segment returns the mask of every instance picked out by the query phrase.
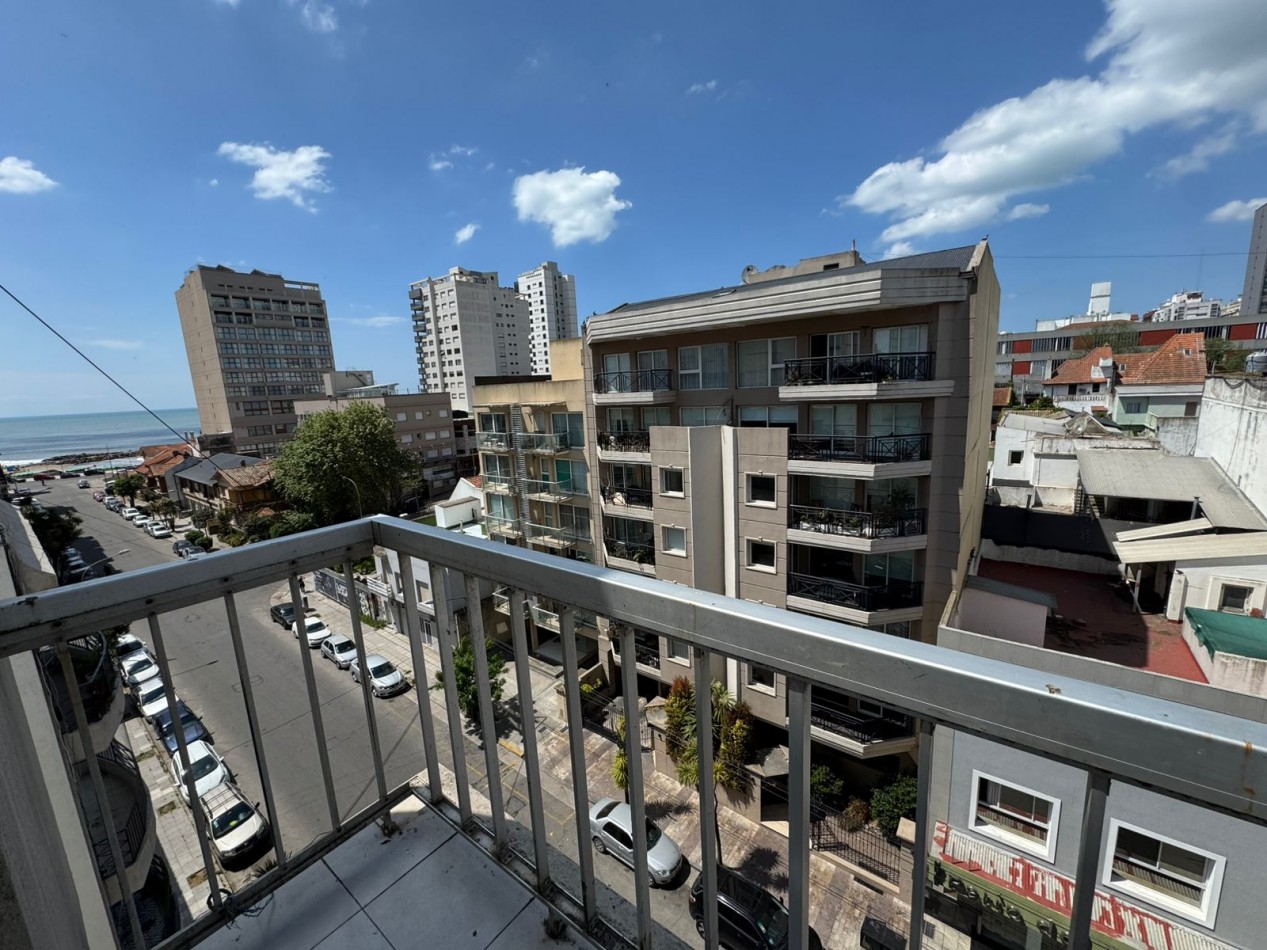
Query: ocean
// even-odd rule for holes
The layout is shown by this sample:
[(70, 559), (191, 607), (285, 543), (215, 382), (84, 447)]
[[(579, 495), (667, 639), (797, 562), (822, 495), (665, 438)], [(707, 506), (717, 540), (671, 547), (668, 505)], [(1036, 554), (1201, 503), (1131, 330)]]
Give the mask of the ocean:
[[(120, 459), (133, 457), (140, 446), (173, 443), (181, 440), (145, 411), (116, 412), (0, 418), (0, 461), (8, 468), (35, 464), (49, 458), (78, 453), (98, 453), (117, 452)], [(155, 410), (157, 415), (179, 434), (200, 432), (197, 409), (191, 408)]]

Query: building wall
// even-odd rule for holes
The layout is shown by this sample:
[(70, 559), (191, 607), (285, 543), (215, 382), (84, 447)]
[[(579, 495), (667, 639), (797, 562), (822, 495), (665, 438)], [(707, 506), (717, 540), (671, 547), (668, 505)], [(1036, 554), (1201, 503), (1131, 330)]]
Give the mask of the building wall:
[[(780, 608), (786, 606), (787, 575), (789, 570), (787, 531), (791, 488), (788, 475), (788, 457), (786, 437), (780, 429), (732, 429), (736, 451), (734, 455), (735, 474), (729, 509), (735, 522), (733, 553), (737, 583), (726, 593), (744, 600), (757, 601)], [(751, 474), (775, 476), (776, 500), (773, 505), (755, 504), (747, 502), (747, 477)], [(749, 539), (776, 544), (775, 571), (747, 566), (747, 548)]]
[[(1120, 425), (1127, 428), (1136, 427), (1153, 428), (1154, 417), (1182, 418), (1198, 414), (1201, 401), (1201, 388), (1196, 386), (1180, 387), (1133, 386), (1124, 384), (1117, 387), (1111, 406), (1111, 418)], [(1128, 404), (1133, 405), (1139, 403), (1139, 411), (1128, 412)]]
[(1267, 314), (1267, 203), (1256, 210), (1251, 227), (1251, 237), (1241, 304), (1242, 312), (1252, 316)]
[(1259, 557), (1240, 557), (1195, 562), (1176, 561), (1166, 612), (1167, 619), (1178, 621), (1182, 619), (1184, 608), (1190, 607), (1202, 609), (1218, 610), (1223, 586), (1227, 584), (1254, 588), (1248, 606), (1267, 612), (1267, 566)]
[(516, 291), (527, 299), (530, 324), (530, 346), (531, 373), (553, 375), (553, 360), (552, 341), (578, 337), (575, 277), (561, 274), (555, 261), (547, 261), (532, 271), (520, 275), (516, 282)]
[(1182, 633), (1185, 642), (1209, 683), (1221, 689), (1249, 695), (1267, 698), (1267, 661), (1242, 655), (1217, 651), (1213, 655), (1200, 642), (1192, 628), (1189, 616), (1185, 613), (1183, 618)]
[[(1267, 380), (1245, 377), (1212, 377), (1206, 380), (1194, 455), (1214, 458), (1260, 511), (1267, 512)], [(1265, 217), (1261, 208), (1255, 222)]]
[(1048, 611), (1045, 606), (970, 587), (959, 593), (957, 625), (975, 632), (1041, 648), (1045, 635), (1045, 624)]

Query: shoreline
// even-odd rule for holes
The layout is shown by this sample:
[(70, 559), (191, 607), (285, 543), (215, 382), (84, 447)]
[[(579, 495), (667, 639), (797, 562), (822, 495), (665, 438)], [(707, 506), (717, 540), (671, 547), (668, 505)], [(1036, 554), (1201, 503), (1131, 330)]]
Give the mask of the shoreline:
[(75, 468), (93, 467), (95, 463), (112, 462), (126, 462), (134, 464), (113, 466), (121, 470), (126, 470), (135, 466), (135, 461), (141, 457), (139, 449), (134, 451), (112, 452), (91, 452), (75, 453), (53, 456), (35, 462), (23, 460), (19, 463), (3, 465), (7, 474), (20, 477), (33, 474), (53, 468), (69, 471)]

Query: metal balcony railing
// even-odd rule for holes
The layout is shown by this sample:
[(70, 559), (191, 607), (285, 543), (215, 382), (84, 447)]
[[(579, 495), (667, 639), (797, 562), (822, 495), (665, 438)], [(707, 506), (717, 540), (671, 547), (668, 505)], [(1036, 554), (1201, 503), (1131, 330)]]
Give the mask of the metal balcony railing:
[[(171, 682), (172, 630), (202, 604), (223, 611), (223, 659), (240, 691), (225, 699), (244, 719), (268, 817), (279, 815), (241, 622), (241, 594), (269, 584), (286, 584), (293, 602), (301, 601), (300, 574), (339, 562), (350, 590), (354, 585), (353, 562), (383, 548), (398, 552), (404, 601), (401, 618), (416, 683), (432, 683), (436, 669), (423, 648), (422, 606), (413, 564), (427, 562), (439, 655), (444, 702), (424, 698), (391, 736), (393, 747), (418, 748), (422, 772), (388, 781), (368, 677), (360, 682), (364, 733), (340, 721), (340, 742), (326, 744), (313, 652), (300, 643), (288, 674), (309, 705), (317, 780), (307, 787), (329, 812), (329, 831), (305, 845), (283, 848), (284, 827), (273, 836), (276, 864), (241, 882), (229, 901), (199, 810), (192, 811), (211, 896), (208, 908), (163, 944), (163, 950), (194, 946), (338, 848), (417, 790), (434, 812), (583, 931), (650, 947), (653, 931), (645, 837), (634, 838), (632, 919), (618, 932), (601, 917), (591, 848), (564, 855), (548, 837), (537, 730), (522, 730), (525, 807), (504, 797), (497, 715), (481, 650), (473, 651), (481, 723), (470, 727), (459, 713), (454, 656), (458, 620), (476, 641), (486, 636), (481, 611), (467, 609), (486, 584), (509, 587), (511, 649), (515, 660), (505, 688), (519, 722), (536, 721), (522, 604), (530, 591), (558, 609), (576, 838), (588, 842), (589, 794), (575, 612), (591, 611), (617, 624), (622, 655), (636, 653), (635, 630), (673, 638), (693, 651), (701, 779), (696, 805), (703, 829), (714, 825), (710, 677), (729, 660), (760, 665), (784, 678), (787, 698), (788, 798), (787, 883), (791, 950), (808, 946), (810, 895), (810, 731), (817, 688), (868, 698), (920, 722), (919, 777), (913, 847), (919, 872), (913, 876), (907, 947), (919, 950), (924, 934), (925, 863), (932, 842), (931, 777), (934, 752), (946, 729), (968, 732), (1087, 773), (1081, 840), (1065, 844), (1077, 854), (1070, 919), (1071, 947), (1088, 948), (1111, 784), (1124, 782), (1261, 825), (1267, 812), (1267, 723), (859, 628), (624, 572), (614, 571), (381, 516), (237, 548), (200, 561), (165, 565), (0, 601), (0, 658), (52, 645), (68, 667), (67, 642), (127, 622), (147, 631), (165, 680)], [(371, 803), (348, 816), (336, 800), (333, 758), (357, 743), (370, 751), (374, 768), (356, 783)], [(647, 820), (640, 729), (626, 735), (629, 798), (635, 827)], [(704, 926), (715, 934), (717, 846), (708, 833), (700, 835)], [(628, 722), (639, 721), (638, 664), (621, 665), (621, 703)], [(353, 597), (346, 620), (363, 666), (366, 646), (358, 599)], [(117, 827), (107, 810), (105, 823), (112, 860), (121, 861), (128, 828)], [(128, 883), (123, 883), (128, 929), (141, 934)], [(88, 727), (77, 693), (72, 709), (81, 731)], [(179, 757), (189, 763), (183, 732), (176, 731)], [(468, 727), (480, 732), (483, 748), (465, 740)], [(561, 884), (565, 870), (579, 882), (575, 889)], [(479, 772), (468, 769), (468, 757), (483, 757)]]
[[(131, 750), (115, 740), (108, 749), (96, 755), (98, 760), (108, 762), (132, 774), (137, 781), (124, 822), (117, 829), (120, 858), (124, 868), (130, 867), (141, 853), (152, 810), (148, 794)], [(104, 822), (101, 818), (100, 809), (111, 810), (111, 804), (108, 800), (104, 803), (88, 793), (84, 807), (89, 813), (89, 836), (100, 876), (105, 880), (116, 874), (117, 865)], [(88, 768), (85, 763), (78, 766), (79, 777), (87, 786)], [(117, 787), (114, 794), (119, 795)]]
[(610, 557), (633, 561), (637, 563), (654, 565), (656, 553), (654, 543), (649, 541), (645, 542), (622, 540), (609, 536), (604, 539), (606, 551)]
[(495, 451), (507, 451), (511, 448), (512, 442), (511, 434), (507, 432), (477, 432), (476, 437), (478, 448)]
[(649, 430), (630, 430), (628, 431), (599, 431), (597, 440), (599, 448), (606, 451), (615, 452), (650, 453)]
[(831, 702), (812, 702), (810, 713), (811, 724), (864, 745), (879, 742), (908, 737), (914, 735), (914, 723), (906, 716), (890, 717), (868, 717), (859, 715)]
[(845, 356), (793, 359), (785, 362), (784, 386), (813, 385), (840, 385), (878, 383), (900, 381), (925, 381), (933, 378), (934, 353), (930, 352), (912, 352), (908, 353), (879, 353)]
[(787, 592), (789, 596), (800, 596), (836, 606), (871, 612), (882, 610), (918, 607), (922, 602), (922, 582), (894, 581), (881, 585), (860, 585), (833, 579), (793, 573), (788, 575)]
[(538, 495), (553, 498), (564, 498), (579, 495), (588, 495), (587, 479), (574, 477), (569, 479), (556, 480), (540, 478), (528, 478), (522, 484), (523, 493), (529, 495)]
[(589, 535), (585, 528), (574, 526), (550, 526), (530, 523), (526, 525), (526, 532), (529, 539), (543, 541), (561, 546), (568, 546), (580, 541), (589, 541)]
[(653, 494), (650, 489), (634, 487), (620, 487), (602, 486), (601, 491), (602, 500), (607, 504), (619, 507), (628, 507), (648, 509), (653, 509)]
[(522, 432), (515, 435), (516, 445), (521, 451), (540, 454), (556, 454), (568, 451), (571, 447), (566, 433), (548, 433)]
[(825, 534), (866, 539), (883, 539), (922, 535), (926, 533), (927, 509), (917, 508), (873, 512), (798, 505), (790, 505), (788, 527)]
[(481, 486), (486, 490), (504, 493), (513, 491), (515, 483), (515, 477), (511, 474), (485, 473), (481, 475)]
[(658, 392), (671, 391), (673, 387), (673, 371), (666, 369), (660, 370), (639, 370), (596, 374), (594, 378), (595, 392), (599, 394), (620, 393)]
[(843, 435), (788, 435), (789, 459), (817, 461), (840, 461), (876, 464), (928, 460), (930, 456), (930, 436), (925, 434), (879, 436)]

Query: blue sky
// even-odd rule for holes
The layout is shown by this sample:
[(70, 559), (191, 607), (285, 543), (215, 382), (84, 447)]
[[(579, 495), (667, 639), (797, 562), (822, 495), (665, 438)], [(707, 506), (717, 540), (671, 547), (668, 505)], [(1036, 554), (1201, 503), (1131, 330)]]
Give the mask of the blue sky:
[[(1004, 291), (1002, 326), (1013, 330), (1085, 308), (1091, 281), (1113, 280), (1115, 309), (1142, 311), (1184, 288), (1230, 299), (1241, 290), (1252, 205), (1267, 196), (1267, 4), (1259, 0), (1121, 0), (1054, 5), (1008, 2), (876, 4), (458, 3), (448, 8), (391, 0), (76, 0), (10, 5), (0, 51), (0, 280), (153, 407), (193, 405), (173, 295), (187, 268), (200, 261), (262, 269), (320, 283), (330, 307), (338, 365), (374, 369), (380, 380), (417, 386), (408, 316), (407, 283), (458, 265), (514, 276), (549, 258), (576, 275), (582, 315), (629, 301), (735, 283), (746, 263), (766, 267), (857, 245), (867, 258), (971, 243), (989, 233)], [(125, 409), (129, 403), (9, 300), (0, 298), (0, 416)]]

